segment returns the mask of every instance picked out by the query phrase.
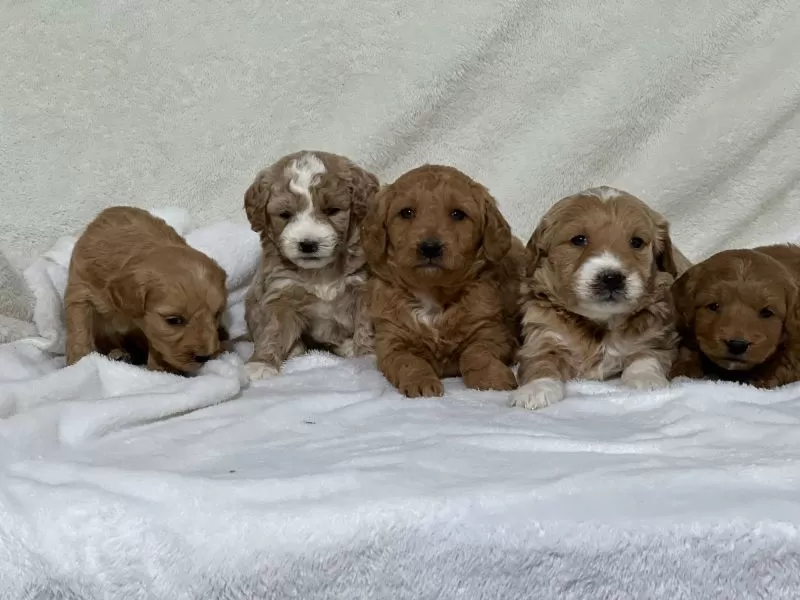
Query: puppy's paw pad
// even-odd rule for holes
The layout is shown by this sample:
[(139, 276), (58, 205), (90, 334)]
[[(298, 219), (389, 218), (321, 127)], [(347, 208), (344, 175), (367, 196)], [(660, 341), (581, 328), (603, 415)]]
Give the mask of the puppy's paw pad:
[(444, 393), (444, 386), (438, 378), (431, 378), (429, 379), (424, 379), (413, 382), (401, 383), (398, 387), (401, 393), (410, 398), (425, 397), (441, 397)]
[(245, 372), (250, 380), (261, 380), (270, 378), (278, 375), (280, 370), (273, 366), (262, 362), (249, 362), (245, 364)]
[(621, 380), (624, 385), (631, 388), (641, 390), (656, 389), (668, 386), (668, 381), (664, 374), (652, 372), (635, 372), (631, 373), (623, 372)]
[(510, 394), (509, 405), (513, 407), (518, 407), (530, 410), (534, 410), (546, 407), (561, 401), (564, 397), (565, 393), (565, 386), (563, 382), (550, 378), (543, 378), (534, 380), (524, 385)]

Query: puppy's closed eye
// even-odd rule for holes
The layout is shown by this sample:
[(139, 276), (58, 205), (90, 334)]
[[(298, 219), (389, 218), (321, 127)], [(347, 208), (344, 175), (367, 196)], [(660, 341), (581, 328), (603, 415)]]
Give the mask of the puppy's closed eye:
[(339, 214), (341, 211), (341, 209), (337, 207), (326, 207), (323, 211), (323, 213), (327, 216), (333, 216)]
[(186, 325), (186, 320), (184, 317), (177, 315), (172, 315), (164, 317), (165, 322), (170, 325), (175, 327), (182, 326)]

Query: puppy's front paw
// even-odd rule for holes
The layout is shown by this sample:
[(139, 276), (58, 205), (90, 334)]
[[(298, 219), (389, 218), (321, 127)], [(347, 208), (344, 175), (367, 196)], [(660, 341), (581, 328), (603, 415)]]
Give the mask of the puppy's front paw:
[(531, 381), (510, 394), (509, 405), (523, 408), (533, 410), (546, 407), (552, 404), (559, 402), (564, 398), (565, 392), (565, 386), (564, 382), (551, 378), (542, 378)]
[(108, 353), (107, 357), (111, 360), (120, 362), (131, 363), (133, 359), (129, 353), (121, 349), (113, 349)]
[(472, 389), (481, 390), (492, 390), (509, 391), (517, 388), (517, 383), (516, 378), (512, 370), (507, 366), (498, 360), (491, 363), (488, 368), (480, 371), (469, 371), (464, 373), (463, 378), (466, 386)]
[(254, 361), (246, 363), (244, 368), (247, 375), (251, 380), (267, 379), (275, 376), (279, 374), (279, 369), (273, 366), (263, 362)]
[(397, 387), (401, 393), (410, 398), (423, 397), (438, 397), (444, 395), (444, 388), (441, 380), (433, 375), (417, 377), (412, 380), (399, 382)]
[(643, 390), (660, 388), (668, 386), (668, 381), (661, 366), (655, 359), (649, 358), (634, 360), (623, 372), (620, 379), (625, 386), (635, 389)]
[(355, 344), (352, 339), (348, 339), (343, 342), (339, 344), (336, 350), (338, 355), (345, 358), (350, 358), (355, 356)]

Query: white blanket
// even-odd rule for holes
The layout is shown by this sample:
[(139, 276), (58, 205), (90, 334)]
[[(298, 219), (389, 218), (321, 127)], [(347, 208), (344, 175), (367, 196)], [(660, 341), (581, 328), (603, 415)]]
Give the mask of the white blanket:
[[(152, 372), (94, 355), (63, 369), (61, 295), (72, 239), (65, 239), (27, 272), (38, 301), (35, 313), (41, 337), (0, 346), (0, 598), (145, 598), (149, 600), (285, 598), (321, 599), (584, 598), (796, 598), (800, 583), (800, 497), (800, 384), (771, 393), (727, 384), (682, 382), (655, 393), (633, 393), (610, 383), (574, 383), (565, 402), (535, 413), (505, 407), (506, 394), (469, 392), (459, 380), (447, 380), (443, 399), (407, 400), (390, 387), (368, 358), (346, 361), (322, 353), (291, 360), (280, 377), (248, 385), (236, 355), (209, 362), (195, 379)], [(257, 242), (238, 226), (223, 223), (187, 233), (187, 238), (228, 268), (233, 308), (241, 305), (241, 292), (258, 256)], [(188, 227), (180, 212), (162, 212), (182, 232)]]

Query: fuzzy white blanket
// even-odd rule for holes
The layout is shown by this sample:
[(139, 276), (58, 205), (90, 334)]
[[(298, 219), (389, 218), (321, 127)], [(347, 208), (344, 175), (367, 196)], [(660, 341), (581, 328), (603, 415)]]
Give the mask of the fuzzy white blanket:
[[(209, 363), (199, 377), (189, 379), (145, 370), (92, 355), (70, 368), (62, 368), (61, 290), (72, 239), (64, 239), (27, 273), (38, 299), (39, 337), (0, 346), (0, 598), (208, 600), (376, 598), (398, 600), (452, 598), (555, 599), (618, 598), (623, 599), (796, 598), (800, 583), (800, 497), (800, 384), (769, 392), (727, 384), (680, 382), (663, 391), (636, 394), (611, 383), (574, 382), (564, 403), (534, 413), (505, 407), (505, 394), (467, 391), (459, 380), (447, 380), (443, 399), (410, 400), (400, 397), (376, 370), (372, 358), (346, 361), (321, 353), (292, 360), (280, 377), (248, 385), (236, 354)], [(237, 226), (221, 224), (188, 232), (186, 237), (228, 268), (234, 311), (258, 253), (257, 241)], [(161, 212), (182, 231), (181, 213)]]

